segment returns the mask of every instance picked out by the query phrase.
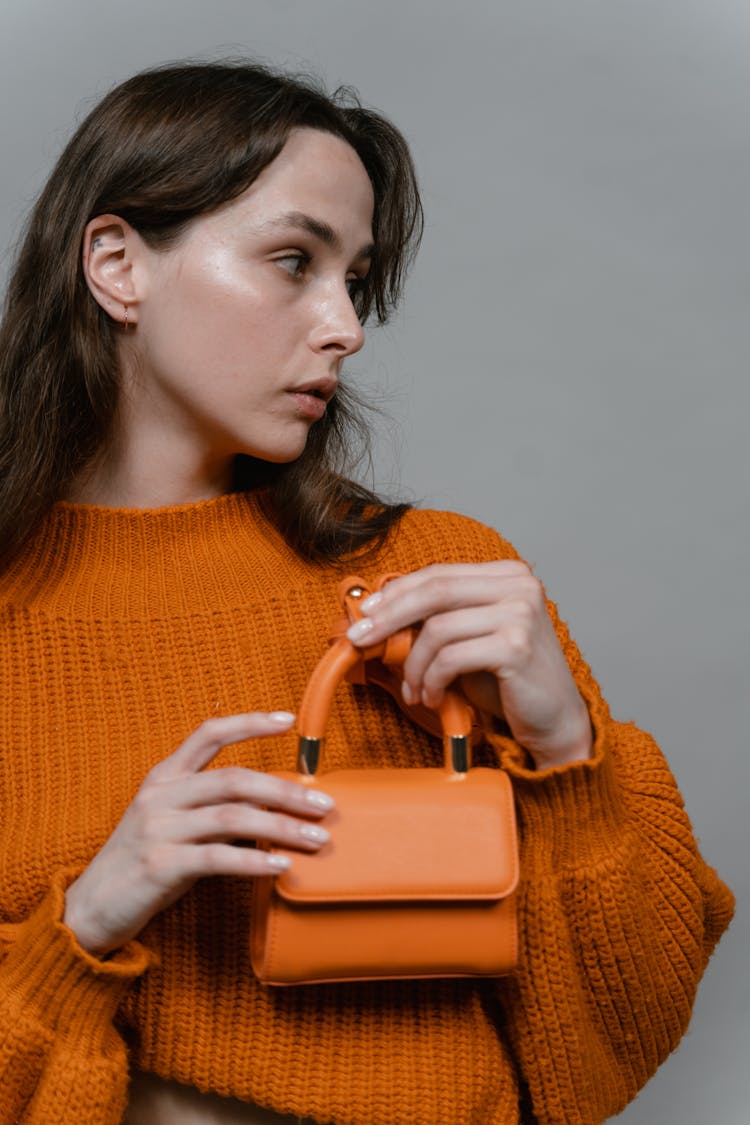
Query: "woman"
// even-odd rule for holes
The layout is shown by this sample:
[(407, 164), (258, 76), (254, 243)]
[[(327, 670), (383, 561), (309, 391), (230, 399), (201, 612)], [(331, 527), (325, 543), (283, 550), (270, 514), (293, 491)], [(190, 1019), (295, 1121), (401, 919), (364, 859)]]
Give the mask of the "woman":
[[(535, 577), (496, 533), (462, 517), (389, 506), (345, 477), (352, 407), (340, 385), (342, 364), (361, 347), (367, 316), (387, 319), (419, 236), (421, 212), (411, 160), (401, 135), (381, 117), (254, 65), (173, 66), (136, 76), (104, 98), (70, 141), (32, 215), (9, 291), (0, 355), (2, 781), (3, 785), (0, 1122), (247, 1123), (301, 1119), (338, 1123), (592, 1123), (620, 1111), (680, 1038), (705, 961), (731, 916), (732, 896), (700, 858), (670, 772), (647, 734), (612, 721), (589, 672)], [(355, 643), (371, 644), (407, 624), (423, 624), (405, 668), (404, 699), (434, 707), (456, 676), (488, 720), (490, 748), (513, 776), (522, 837), (522, 958), (514, 978), (273, 989), (254, 980), (247, 955), (251, 882), (280, 870), (279, 860), (245, 843), (264, 840), (314, 852), (326, 838), (327, 795), (270, 776), (293, 762), (292, 710), (325, 643), (337, 584), (353, 556), (362, 573), (399, 572), (350, 633)], [(328, 732), (328, 763), (362, 763), (375, 749), (383, 765), (435, 762), (437, 749), (387, 698), (342, 689)]]

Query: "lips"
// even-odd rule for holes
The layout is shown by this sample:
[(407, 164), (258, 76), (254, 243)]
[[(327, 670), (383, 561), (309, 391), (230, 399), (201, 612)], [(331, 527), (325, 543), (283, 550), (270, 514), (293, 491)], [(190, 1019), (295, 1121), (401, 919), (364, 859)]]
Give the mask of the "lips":
[(316, 421), (323, 417), (328, 403), (334, 396), (338, 383), (334, 377), (325, 376), (316, 380), (312, 380), (292, 389), (288, 392), (294, 400), (298, 413), (309, 419)]
[(323, 376), (315, 380), (312, 380), (296, 387), (292, 388), (290, 392), (295, 395), (308, 395), (321, 400), (326, 404), (334, 397), (338, 384), (338, 380), (332, 376)]

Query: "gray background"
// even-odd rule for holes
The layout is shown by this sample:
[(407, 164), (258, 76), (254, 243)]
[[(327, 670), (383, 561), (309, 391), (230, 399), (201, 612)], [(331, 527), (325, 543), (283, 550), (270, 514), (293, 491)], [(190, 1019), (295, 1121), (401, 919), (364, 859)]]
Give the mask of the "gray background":
[(747, 462), (750, 247), (750, 4), (737, 0), (498, 0), (494, 3), (377, 0), (130, 0), (125, 5), (89, 0), (1, 0), (0, 41), (3, 169), (0, 178), (0, 247), (10, 246), (23, 215), (75, 121), (113, 84), (145, 65), (191, 55), (247, 54), (321, 74), (331, 85), (348, 82), (399, 123), (414, 146), (427, 210), (426, 238), (403, 311), (349, 366), (388, 412), (377, 447), (376, 480), (431, 505), (463, 510), (501, 529), (537, 567), (601, 680), (617, 717), (636, 719), (659, 738), (676, 772), (705, 853), (739, 894), (740, 914), (707, 974), (689, 1033), (678, 1051), (620, 1119), (630, 1125), (746, 1125), (749, 1119), (748, 833), (747, 692)]

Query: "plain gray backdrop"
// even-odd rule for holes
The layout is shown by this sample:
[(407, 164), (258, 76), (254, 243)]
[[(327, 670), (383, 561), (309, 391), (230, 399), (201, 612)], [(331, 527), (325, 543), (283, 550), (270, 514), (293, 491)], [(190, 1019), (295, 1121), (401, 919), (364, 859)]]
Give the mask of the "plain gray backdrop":
[(246, 54), (359, 88), (363, 100), (394, 117), (413, 145), (428, 213), (425, 240), (400, 316), (372, 337), (348, 370), (387, 411), (376, 446), (376, 482), (432, 506), (462, 510), (498, 527), (538, 569), (602, 683), (617, 718), (634, 718), (658, 737), (678, 778), (704, 851), (739, 895), (739, 915), (706, 974), (689, 1033), (679, 1049), (620, 1120), (631, 1125), (747, 1125), (750, 1112), (748, 926), (748, 612), (748, 357), (750, 353), (750, 5), (739, 0), (462, 0), (129, 0), (125, 5), (92, 0), (2, 0), (0, 11), (0, 90), (3, 158), (0, 179), (0, 246), (9, 249), (30, 204), (75, 123), (111, 85), (144, 66), (178, 58)]

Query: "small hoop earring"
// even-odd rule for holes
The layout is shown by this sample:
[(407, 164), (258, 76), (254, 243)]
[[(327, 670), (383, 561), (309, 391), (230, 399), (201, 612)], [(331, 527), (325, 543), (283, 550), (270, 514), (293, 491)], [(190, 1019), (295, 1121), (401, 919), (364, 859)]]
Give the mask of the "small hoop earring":
[(124, 305), (124, 321), (123, 323), (124, 327), (124, 331), (126, 334), (128, 330), (129, 316), (129, 310), (127, 305)]

